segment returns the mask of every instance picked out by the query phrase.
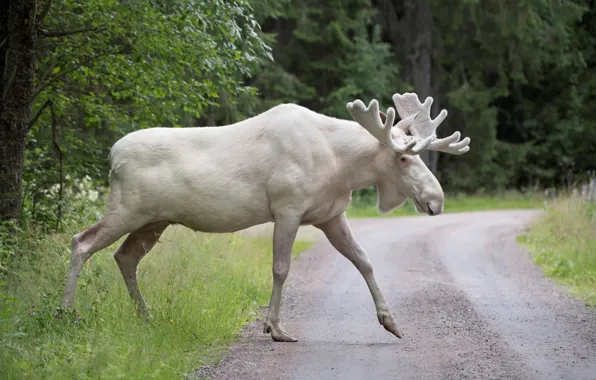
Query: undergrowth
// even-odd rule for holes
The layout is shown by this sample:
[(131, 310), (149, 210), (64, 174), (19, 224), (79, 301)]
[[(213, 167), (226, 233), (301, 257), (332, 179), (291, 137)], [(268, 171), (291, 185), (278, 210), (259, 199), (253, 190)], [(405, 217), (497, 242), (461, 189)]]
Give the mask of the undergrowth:
[[(74, 187), (76, 192), (65, 192), (61, 232), (55, 233), (44, 224), (43, 228), (23, 224), (18, 234), (0, 234), (0, 313), (0, 369), (2, 379), (92, 379), (167, 379), (180, 378), (204, 365), (216, 363), (245, 324), (256, 317), (260, 307), (266, 305), (270, 297), (272, 250), (270, 238), (252, 238), (231, 234), (200, 234), (179, 226), (169, 227), (156, 246), (139, 265), (139, 283), (153, 315), (152, 321), (144, 322), (133, 313), (133, 306), (112, 254), (121, 241), (95, 254), (85, 265), (78, 283), (75, 312), (67, 312), (60, 309), (70, 251), (70, 237), (92, 223), (101, 213), (101, 200), (89, 189), (93, 187), (85, 183)], [(503, 208), (527, 208), (542, 205), (541, 201), (528, 197), (485, 197), (446, 196), (445, 212)], [(347, 213), (352, 216), (378, 216), (373, 202), (356, 198)], [(308, 248), (313, 243), (296, 240), (293, 251), (294, 255)], [(410, 203), (390, 215), (407, 215), (416, 213)], [(50, 210), (37, 207), (37, 213), (44, 211), (48, 221), (55, 220)]]
[(568, 285), (571, 292), (592, 305), (596, 305), (596, 205), (578, 197), (559, 199), (549, 203), (549, 207), (543, 217), (536, 222), (523, 234), (519, 237), (519, 241), (530, 249), (533, 254), (533, 259), (542, 269), (546, 275), (555, 279), (562, 284)]
[[(160, 241), (139, 266), (139, 282), (154, 318), (146, 323), (134, 315), (132, 303), (112, 254), (118, 243), (94, 255), (85, 265), (78, 283), (75, 312), (60, 312), (60, 305), (69, 257), (70, 238), (76, 231), (54, 234), (29, 232), (29, 238), (19, 242), (18, 249), (21, 253), (2, 277), (0, 288), (0, 370), (2, 379), (34, 378), (39, 379), (168, 379), (179, 378), (203, 365), (217, 362), (226, 348), (247, 322), (256, 318), (259, 307), (267, 304), (271, 289), (271, 266), (272, 256), (270, 239), (252, 239), (231, 234), (201, 234), (176, 226), (167, 229)], [(294, 254), (309, 247), (310, 243), (296, 241)]]

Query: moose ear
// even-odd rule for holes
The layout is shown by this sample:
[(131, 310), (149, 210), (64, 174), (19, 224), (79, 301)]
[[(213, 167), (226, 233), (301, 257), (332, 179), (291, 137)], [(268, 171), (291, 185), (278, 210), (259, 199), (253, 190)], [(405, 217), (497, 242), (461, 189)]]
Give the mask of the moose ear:
[(381, 111), (379, 111), (379, 115), (381, 119), (383, 124), (385, 124), (387, 118), (386, 114)]

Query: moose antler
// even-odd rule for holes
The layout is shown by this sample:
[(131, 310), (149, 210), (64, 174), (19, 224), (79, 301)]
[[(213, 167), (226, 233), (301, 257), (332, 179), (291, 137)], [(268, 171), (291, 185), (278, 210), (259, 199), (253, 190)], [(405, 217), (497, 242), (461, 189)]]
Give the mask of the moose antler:
[(432, 137), (433, 141), (428, 145), (427, 150), (439, 151), (456, 155), (460, 155), (469, 151), (469, 144), (471, 140), (468, 136), (459, 142), (461, 135), (459, 131), (454, 132), (451, 136), (441, 139), (436, 139), (436, 128), (443, 122), (447, 115), (447, 110), (442, 110), (436, 118), (432, 119), (430, 115), (430, 111), (433, 101), (433, 97), (427, 97), (424, 103), (420, 103), (417, 94), (413, 93), (406, 93), (402, 95), (397, 93), (392, 96), (398, 113), (401, 118), (407, 118), (413, 115), (417, 115), (412, 123), (407, 126), (403, 125), (401, 129), (404, 133), (408, 131), (418, 140)]
[[(379, 112), (379, 106), (377, 100), (373, 99), (367, 108), (360, 99), (347, 103), (347, 108), (354, 119), (356, 121), (382, 143), (399, 153), (415, 155), (419, 153), (429, 146), (433, 140), (435, 136), (428, 136), (423, 139), (408, 139), (404, 146), (393, 140), (392, 133), (393, 123), (395, 119), (395, 111), (392, 107), (388, 108), (386, 116)], [(417, 118), (418, 112), (416, 111), (399, 121), (395, 126), (401, 130), (407, 130)], [(386, 118), (385, 122), (382, 121), (381, 114)]]

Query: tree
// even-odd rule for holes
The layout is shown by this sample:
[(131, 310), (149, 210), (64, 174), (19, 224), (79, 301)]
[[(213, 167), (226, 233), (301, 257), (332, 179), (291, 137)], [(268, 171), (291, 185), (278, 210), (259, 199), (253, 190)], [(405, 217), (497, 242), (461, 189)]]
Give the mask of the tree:
[(33, 95), (34, 81), (35, 51), (37, 36), (37, 21), (43, 17), (43, 11), (39, 16), (35, 0), (0, 0), (0, 157), (0, 220), (17, 220), (21, 204), (21, 187), (26, 138), (30, 116), (30, 106)]
[[(1, 0), (2, 7), (10, 9), (8, 27), (0, 32), (9, 38), (5, 48), (9, 53), (2, 87), (7, 95), (1, 102), (2, 133), (0, 137), (2, 172), (0, 179), (0, 220), (19, 217), (24, 157), (27, 161), (26, 181), (35, 181), (26, 188), (41, 192), (60, 180), (50, 172), (52, 145), (63, 144), (69, 149), (65, 157), (66, 168), (70, 173), (99, 175), (105, 171), (97, 171), (99, 155), (105, 161), (109, 147), (116, 137), (135, 129), (158, 126), (182, 127), (186, 120), (199, 117), (206, 106), (217, 104), (219, 91), (226, 91), (231, 97), (254, 93), (254, 89), (242, 83), (251, 61), (270, 56), (268, 47), (257, 34), (259, 26), (254, 19), (250, 4), (245, 0), (223, 1), (204, 1), (92, 0), (82, 4), (73, 0), (52, 4), (50, 0), (40, 9), (35, 9), (35, 2)], [(60, 128), (60, 140), (53, 143), (50, 129), (52, 116)], [(28, 126), (32, 107), (39, 117), (29, 131)], [(29, 148), (25, 158), (25, 149), (27, 140)], [(40, 171), (51, 175), (40, 176)]]
[[(434, 10), (429, 0), (379, 0), (377, 6), (379, 10), (378, 15), (379, 23), (383, 26), (385, 38), (391, 42), (398, 63), (403, 69), (404, 81), (412, 86), (422, 102), (430, 95), (434, 100), (431, 111), (433, 115), (439, 114), (441, 107), (441, 98), (439, 90), (440, 79), (437, 58), (439, 58), (438, 49), (440, 39), (439, 30), (435, 26), (433, 14)], [(419, 155), (433, 173), (437, 173), (438, 152), (430, 151), (424, 151)]]
[(568, 169), (569, 160), (576, 161), (578, 157), (569, 146), (585, 124), (572, 115), (582, 108), (583, 100), (575, 95), (579, 77), (587, 70), (594, 71), (585, 65), (583, 33), (577, 26), (587, 8), (581, 1), (545, 2), (540, 0), (520, 2), (511, 0), (474, 2), (465, 1), (448, 3), (434, 1), (436, 24), (442, 33), (440, 69), (443, 97), (450, 110), (448, 125), (456, 124), (472, 138), (473, 146), (469, 153), (455, 160), (446, 156), (442, 171), (447, 185), (469, 191), (485, 188), (528, 187), (538, 181), (554, 184), (559, 182), (557, 178)]

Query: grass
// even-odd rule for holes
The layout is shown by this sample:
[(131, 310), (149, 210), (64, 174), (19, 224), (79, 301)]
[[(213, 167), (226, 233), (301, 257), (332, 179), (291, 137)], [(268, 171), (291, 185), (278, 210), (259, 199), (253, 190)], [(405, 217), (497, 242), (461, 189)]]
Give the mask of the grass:
[[(267, 304), (270, 296), (272, 251), (270, 239), (252, 239), (235, 235), (198, 234), (182, 227), (170, 227), (155, 248), (141, 263), (139, 271), (140, 286), (155, 318), (149, 322), (143, 322), (133, 314), (132, 304), (112, 254), (116, 245), (95, 254), (84, 267), (78, 286), (76, 303), (77, 313), (55, 314), (61, 298), (68, 263), (70, 234), (47, 236), (25, 242), (31, 258), (21, 262), (0, 286), (0, 366), (3, 379), (99, 379), (168, 379), (179, 378), (203, 365), (215, 363), (247, 322), (256, 318), (259, 307)], [(311, 245), (307, 242), (297, 241), (293, 251), (295, 255)]]
[(582, 299), (588, 304), (596, 306), (596, 206), (578, 198), (565, 198), (551, 202), (546, 214), (517, 239), (533, 252), (532, 256), (535, 263), (540, 266), (546, 275), (563, 284), (567, 285), (571, 293)]
[[(270, 296), (272, 250), (270, 238), (252, 238), (230, 234), (198, 234), (180, 226), (168, 228), (160, 242), (141, 263), (139, 270), (140, 286), (154, 316), (153, 320), (145, 323), (134, 315), (132, 304), (112, 254), (118, 243), (94, 255), (84, 268), (77, 287), (76, 313), (56, 313), (62, 294), (69, 256), (71, 231), (64, 234), (45, 235), (34, 233), (20, 243), (19, 250), (26, 253), (0, 282), (0, 370), (2, 379), (61, 379), (65, 378), (82, 379), (165, 379), (180, 378), (203, 365), (216, 363), (247, 322), (253, 320), (263, 312), (258, 310), (267, 304)], [(499, 197), (473, 196), (446, 196), (445, 212), (512, 208), (540, 207), (542, 201), (536, 198), (508, 195)], [(358, 200), (347, 210), (350, 217), (379, 216), (373, 204)], [(408, 204), (386, 216), (417, 214), (412, 204)], [(311, 242), (297, 240), (293, 248), (293, 256), (310, 247)]]
[[(527, 195), (512, 192), (498, 195), (465, 195), (461, 194), (453, 195), (446, 194), (445, 198), (444, 213), (450, 213), (470, 211), (492, 210), (513, 209), (527, 209), (543, 207), (543, 198), (535, 194)], [(362, 200), (354, 200), (347, 210), (347, 216), (353, 218), (385, 217), (404, 216), (422, 215), (416, 211), (413, 203), (409, 198), (404, 206), (386, 214), (381, 214), (377, 211), (375, 203), (376, 199), (369, 198)]]

